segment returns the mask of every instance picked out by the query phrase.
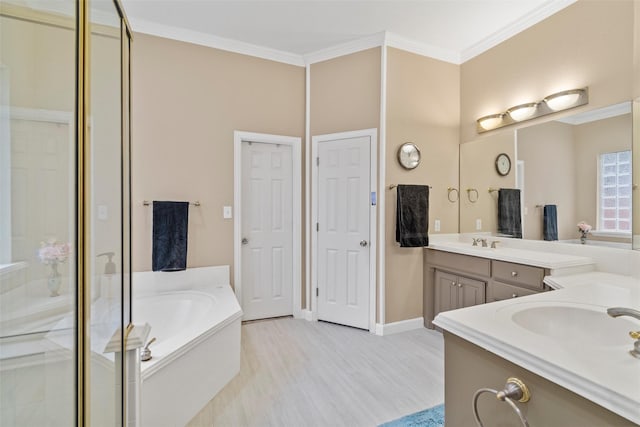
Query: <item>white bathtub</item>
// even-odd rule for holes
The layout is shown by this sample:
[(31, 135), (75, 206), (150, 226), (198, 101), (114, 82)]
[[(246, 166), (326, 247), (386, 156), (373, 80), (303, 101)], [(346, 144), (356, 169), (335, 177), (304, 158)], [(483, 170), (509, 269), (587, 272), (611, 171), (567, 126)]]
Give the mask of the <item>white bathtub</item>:
[(133, 303), (132, 312), (134, 323), (138, 324), (146, 322), (151, 325), (150, 337), (156, 337), (157, 341), (150, 346), (153, 358), (141, 364), (141, 426), (183, 426), (191, 419), (240, 371), (240, 327), (242, 312), (229, 283), (229, 266), (190, 269), (180, 272), (145, 272), (133, 274)]

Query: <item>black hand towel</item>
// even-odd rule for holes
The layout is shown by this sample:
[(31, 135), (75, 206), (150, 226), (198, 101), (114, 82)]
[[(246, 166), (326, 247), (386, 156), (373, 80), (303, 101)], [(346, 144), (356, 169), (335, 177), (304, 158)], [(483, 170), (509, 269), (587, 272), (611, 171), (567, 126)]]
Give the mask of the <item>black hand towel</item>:
[(177, 271), (186, 269), (188, 224), (189, 202), (153, 201), (153, 236), (152, 259), (152, 271)]
[(421, 185), (397, 185), (396, 241), (403, 247), (419, 247), (428, 246), (428, 227), (429, 187)]
[(502, 235), (519, 238), (522, 238), (521, 220), (520, 189), (500, 189), (498, 196), (498, 233)]
[(556, 205), (544, 205), (543, 228), (543, 236), (545, 241), (553, 241), (558, 240), (557, 215), (557, 209)]

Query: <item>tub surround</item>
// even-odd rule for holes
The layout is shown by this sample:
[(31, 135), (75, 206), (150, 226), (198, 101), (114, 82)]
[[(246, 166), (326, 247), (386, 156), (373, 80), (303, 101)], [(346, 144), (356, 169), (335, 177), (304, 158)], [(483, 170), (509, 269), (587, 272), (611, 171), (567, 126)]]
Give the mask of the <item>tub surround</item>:
[(186, 269), (179, 272), (138, 272), (133, 274), (133, 300), (132, 315), (136, 323), (148, 322), (151, 326), (150, 337), (157, 337), (157, 341), (151, 345), (152, 359), (141, 364), (141, 413), (142, 425), (165, 426), (185, 426), (240, 370), (240, 331), (242, 311), (229, 284), (229, 266)]

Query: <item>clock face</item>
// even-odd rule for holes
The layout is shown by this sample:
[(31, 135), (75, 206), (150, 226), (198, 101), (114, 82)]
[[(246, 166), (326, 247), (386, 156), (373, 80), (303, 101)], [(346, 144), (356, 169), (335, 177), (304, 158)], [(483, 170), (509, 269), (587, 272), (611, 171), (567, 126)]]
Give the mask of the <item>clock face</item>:
[(504, 153), (502, 153), (497, 156), (495, 164), (496, 168), (496, 170), (501, 176), (505, 176), (510, 172), (511, 166), (511, 161), (508, 155)]
[(406, 169), (414, 169), (419, 165), (420, 161), (420, 152), (416, 145), (412, 143), (407, 142), (400, 147), (398, 151), (398, 160), (401, 165)]

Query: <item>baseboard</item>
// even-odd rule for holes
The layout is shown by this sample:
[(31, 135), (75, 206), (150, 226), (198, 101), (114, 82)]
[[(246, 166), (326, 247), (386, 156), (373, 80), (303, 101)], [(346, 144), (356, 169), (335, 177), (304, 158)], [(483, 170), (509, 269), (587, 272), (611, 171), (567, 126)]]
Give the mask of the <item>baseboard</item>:
[(313, 320), (313, 316), (311, 311), (307, 309), (303, 309), (301, 312), (302, 314), (302, 318), (308, 321), (312, 321)]
[(383, 324), (377, 323), (375, 333), (380, 336), (388, 335), (398, 333), (404, 332), (412, 330), (424, 328), (424, 320), (423, 316), (418, 318), (410, 319), (401, 321)]

